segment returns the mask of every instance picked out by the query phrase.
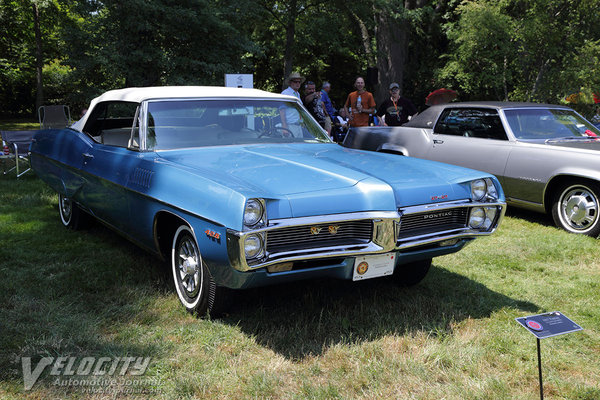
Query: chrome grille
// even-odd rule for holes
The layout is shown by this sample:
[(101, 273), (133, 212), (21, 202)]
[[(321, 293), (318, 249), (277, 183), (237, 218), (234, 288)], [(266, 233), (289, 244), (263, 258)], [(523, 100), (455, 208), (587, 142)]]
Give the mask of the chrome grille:
[(358, 221), (346, 221), (327, 224), (320, 224), (289, 227), (274, 230), (267, 233), (267, 252), (272, 253), (302, 249), (309, 249), (332, 246), (342, 246), (362, 244), (370, 242), (372, 238), (373, 224), (371, 220), (362, 220)]
[(416, 236), (431, 234), (438, 232), (464, 228), (467, 226), (469, 207), (461, 207), (428, 212), (409, 214), (402, 215), (399, 235), (399, 239)]

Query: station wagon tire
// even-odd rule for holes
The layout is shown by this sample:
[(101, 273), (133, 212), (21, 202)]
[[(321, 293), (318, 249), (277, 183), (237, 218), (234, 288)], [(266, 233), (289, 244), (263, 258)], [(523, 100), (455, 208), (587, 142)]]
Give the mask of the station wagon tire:
[(186, 225), (181, 225), (174, 234), (172, 245), (171, 264), (175, 287), (180, 301), (187, 311), (199, 317), (207, 316), (216, 317), (225, 310), (225, 290), (217, 286), (204, 263), (192, 230)]
[(552, 208), (552, 216), (554, 221), (557, 226), (569, 232), (596, 237), (600, 234), (600, 185), (590, 182), (579, 182), (577, 183), (572, 183), (561, 186), (554, 197)]
[(78, 230), (84, 227), (86, 220), (86, 214), (80, 210), (79, 206), (76, 204), (69, 198), (59, 193), (58, 203), (59, 213), (62, 224), (69, 229)]
[(395, 270), (393, 276), (397, 284), (407, 287), (415, 285), (419, 283), (424, 279), (428, 272), (430, 268), (432, 263), (432, 259), (427, 259), (406, 264), (398, 265)]

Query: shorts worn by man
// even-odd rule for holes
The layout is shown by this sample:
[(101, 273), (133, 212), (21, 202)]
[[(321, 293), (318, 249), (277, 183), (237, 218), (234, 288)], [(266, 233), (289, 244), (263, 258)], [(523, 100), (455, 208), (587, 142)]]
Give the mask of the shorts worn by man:
[(355, 87), (357, 90), (349, 94), (345, 103), (345, 109), (351, 108), (351, 115), (349, 116), (350, 122), (350, 126), (353, 127), (368, 126), (369, 122), (369, 114), (375, 113), (376, 105), (372, 94), (364, 89), (365, 85), (364, 79), (362, 77), (358, 77), (355, 82)]

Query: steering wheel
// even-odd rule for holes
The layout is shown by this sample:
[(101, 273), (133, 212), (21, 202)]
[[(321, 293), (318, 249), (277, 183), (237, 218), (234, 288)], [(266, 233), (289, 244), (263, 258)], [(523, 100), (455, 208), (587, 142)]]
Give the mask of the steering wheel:
[(280, 126), (275, 126), (261, 133), (258, 137), (260, 138), (264, 136), (273, 137), (293, 137), (293, 134), (291, 130), (287, 128)]

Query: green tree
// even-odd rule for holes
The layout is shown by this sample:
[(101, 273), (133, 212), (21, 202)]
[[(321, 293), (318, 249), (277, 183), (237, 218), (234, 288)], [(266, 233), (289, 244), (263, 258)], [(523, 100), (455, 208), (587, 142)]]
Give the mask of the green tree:
[(56, 1), (48, 0), (0, 0), (0, 102), (4, 106), (0, 112), (10, 114), (21, 113), (34, 114), (38, 107), (45, 101), (42, 88), (43, 79), (42, 74), (43, 65), (59, 57), (62, 44), (54, 28), (61, 21), (62, 14)]
[(600, 3), (596, 0), (481, 0), (464, 2), (457, 10), (459, 17), (456, 23), (447, 23), (448, 37), (452, 44), (446, 63), (438, 72), (437, 77), (441, 83), (457, 86), (461, 91), (464, 99), (480, 99), (557, 102), (566, 95), (585, 87), (597, 87), (597, 65), (592, 64), (600, 32), (597, 22), (599, 17)]
[(71, 38), (72, 44), (68, 50), (68, 64), (75, 70), (74, 77), (81, 83), (82, 91), (76, 95), (78, 99), (91, 97), (107, 89), (128, 86), (179, 85), (222, 85), (225, 72), (245, 72), (250, 68), (243, 55), (252, 50), (252, 43), (239, 30), (239, 16), (246, 12), (236, 2), (229, 0), (210, 1), (206, 0), (108, 0), (99, 3), (79, 0), (76, 10), (64, 32), (65, 38)]

